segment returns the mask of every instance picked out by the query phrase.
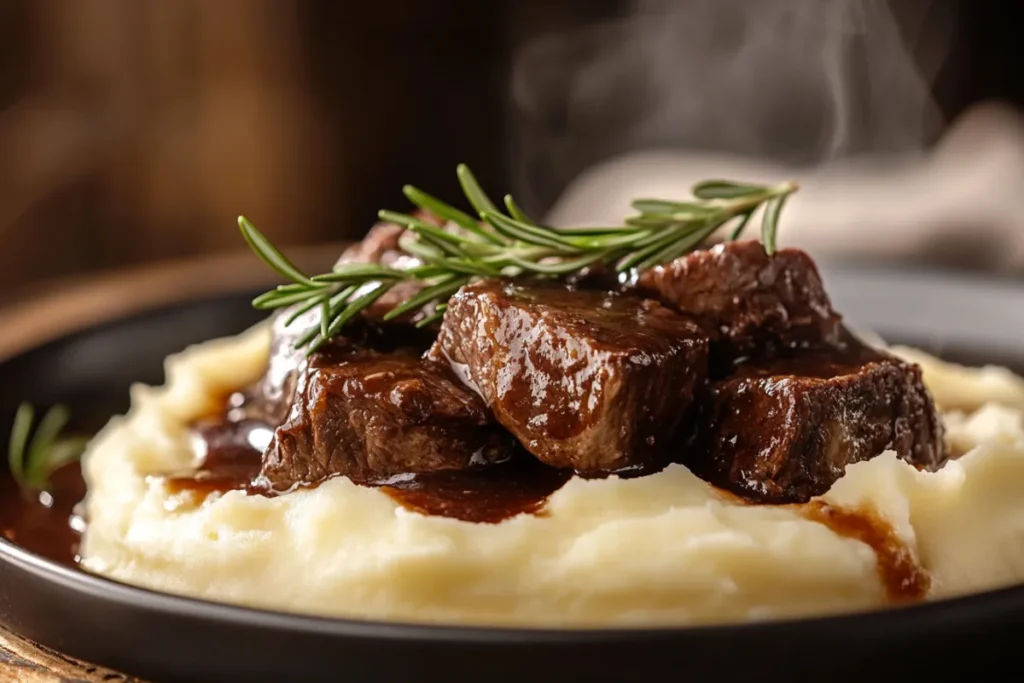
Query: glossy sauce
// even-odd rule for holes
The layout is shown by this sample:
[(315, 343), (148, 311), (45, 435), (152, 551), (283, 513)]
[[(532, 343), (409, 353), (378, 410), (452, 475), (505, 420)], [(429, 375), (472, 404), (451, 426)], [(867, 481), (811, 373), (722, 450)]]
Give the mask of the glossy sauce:
[(185, 476), (167, 478), (166, 485), (172, 493), (191, 491), (203, 498), (210, 494), (226, 492), (232, 490), (244, 490), (250, 493), (265, 493), (264, 489), (256, 481), (260, 471), (263, 450), (273, 434), (273, 429), (262, 422), (245, 419), (237, 421), (230, 421), (223, 419), (206, 419), (193, 424), (193, 436), (200, 452), (205, 454), (201, 465), (195, 472)]
[[(571, 478), (571, 473), (545, 466), (525, 453), (509, 461), (478, 470), (441, 472), (394, 477), (384, 481), (355, 481), (360, 485), (379, 488), (403, 507), (423, 514), (448, 517), (470, 522), (496, 523), (523, 513), (541, 514), (547, 498)], [(194, 492), (201, 500), (211, 494), (240, 489), (252, 494), (271, 496), (278, 494), (258, 481), (263, 449), (272, 432), (271, 428), (257, 421), (249, 420), (232, 421), (208, 419), (194, 424), (194, 433), (206, 454), (203, 464), (193, 475), (167, 478), (166, 483), (172, 492)]]
[[(878, 572), (890, 603), (903, 604), (920, 601), (926, 597), (931, 585), (931, 577), (927, 570), (920, 565), (908, 546), (898, 537), (890, 524), (870, 510), (851, 510), (833, 506), (819, 500), (813, 500), (807, 503), (781, 505), (795, 511), (809, 520), (822, 524), (839, 536), (859, 541), (869, 546), (876, 556)], [(717, 495), (725, 501), (738, 505), (769, 505), (752, 498), (723, 489), (716, 489)]]
[[(523, 459), (473, 473), (459, 472), (426, 474), (380, 485), (381, 490), (408, 509), (427, 515), (445, 516), (469, 522), (496, 523), (521, 513), (541, 515), (547, 498), (571, 478), (572, 474)], [(8, 540), (33, 553), (66, 566), (76, 567), (81, 523), (74, 510), (87, 491), (78, 463), (66, 466), (53, 475), (51, 493), (41, 497), (24, 497), (9, 476), (0, 477), (0, 533)], [(930, 587), (930, 576), (886, 522), (871, 512), (841, 509), (819, 501), (792, 506), (808, 519), (825, 525), (836, 534), (866, 543), (876, 554), (879, 574), (890, 602), (900, 604), (924, 600)], [(211, 493), (249, 488), (259, 468), (259, 452), (250, 447), (246, 454), (240, 444), (251, 425), (239, 425), (236, 443), (229, 438), (230, 428), (218, 434), (203, 430), (213, 444), (207, 462), (195, 477), (170, 479), (167, 483), (179, 491), (191, 490), (204, 496)], [(753, 505), (757, 502), (720, 489), (718, 494), (732, 503)]]
[[(520, 514), (542, 515), (546, 500), (573, 476), (571, 472), (547, 467), (525, 453), (508, 462), (474, 471), (437, 472), (392, 478), (385, 482), (355, 482), (364, 486), (377, 487), (406, 509), (426, 515), (441, 516), (476, 523), (497, 523)], [(262, 451), (256, 447), (269, 439), (268, 426), (249, 420), (233, 422), (220, 419), (195, 424), (195, 433), (205, 444), (207, 458), (195, 475), (169, 479), (167, 483), (174, 491), (193, 491), (203, 498), (212, 493), (240, 490), (262, 495), (275, 495), (257, 483)], [(918, 601), (925, 597), (930, 586), (930, 576), (917, 562), (910, 550), (895, 534), (890, 525), (871, 512), (845, 510), (816, 501), (794, 506), (804, 516), (826, 526), (838, 535), (863, 542), (873, 549), (877, 558), (879, 574), (890, 602), (897, 604)], [(759, 504), (748, 498), (720, 490), (722, 496), (738, 504)], [(641, 476), (652, 473), (639, 471), (623, 475)]]
[(21, 492), (11, 477), (5, 471), (0, 478), (0, 531), (4, 538), (24, 549), (65, 566), (76, 567), (80, 533), (83, 527), (81, 519), (75, 515), (75, 507), (85, 496), (86, 488), (79, 464), (74, 463), (61, 468), (51, 476), (52, 487), (50, 492), (37, 495), (26, 495)]
[(897, 537), (891, 525), (870, 511), (862, 510), (846, 510), (832, 506), (820, 501), (812, 501), (799, 507), (803, 515), (826, 526), (838, 535), (863, 542), (872, 548), (877, 558), (879, 574), (891, 603), (902, 604), (919, 601), (925, 598), (931, 585), (931, 578), (928, 572), (919, 564), (908, 546)]
[[(926, 597), (931, 585), (931, 577), (927, 570), (921, 566), (908, 546), (898, 537), (890, 524), (872, 511), (843, 509), (818, 500), (800, 504), (789, 504), (781, 506), (792, 509), (809, 520), (822, 524), (839, 536), (859, 541), (869, 546), (876, 556), (878, 572), (886, 592), (887, 598), (892, 604), (903, 604), (921, 601)], [(716, 489), (717, 495), (725, 501), (738, 505), (766, 505), (760, 501), (723, 489)]]
[(876, 350), (863, 344), (851, 337), (849, 333), (844, 331), (841, 344), (834, 348), (817, 349), (800, 346), (788, 349), (773, 349), (770, 359), (759, 357), (743, 357), (733, 360), (729, 365), (726, 375), (735, 378), (748, 377), (791, 376), (829, 379), (858, 372), (866, 364), (882, 360), (886, 357)]
[(427, 515), (444, 516), (475, 523), (497, 523), (520, 514), (543, 515), (543, 507), (549, 497), (571, 478), (571, 472), (548, 467), (531, 458), (522, 457), (475, 472), (457, 471), (415, 475), (399, 482), (382, 486), (381, 490), (407, 509)]
[[(422, 514), (448, 517), (474, 523), (497, 523), (520, 514), (543, 515), (545, 501), (574, 475), (570, 472), (547, 467), (524, 453), (510, 462), (475, 471), (440, 472), (393, 478), (385, 482), (355, 482), (365, 486), (377, 487), (403, 507)], [(205, 452), (203, 463), (193, 474), (165, 479), (168, 488), (175, 492), (193, 492), (201, 501), (210, 495), (235, 490), (267, 496), (276, 494), (258, 482), (263, 451), (274, 429), (257, 419), (229, 419), (232, 402), (227, 395), (223, 402), (229, 412), (205, 417), (193, 423), (193, 434), (200, 452)], [(82, 521), (74, 515), (75, 505), (85, 497), (85, 486), (78, 464), (72, 464), (54, 474), (52, 492), (38, 498), (22, 496), (8, 475), (0, 477), (0, 532), (7, 539), (32, 552), (64, 565), (75, 567)], [(890, 525), (869, 512), (842, 510), (817, 501), (793, 507), (806, 517), (829, 527), (834, 533), (869, 544), (878, 559), (878, 570), (890, 601), (899, 604), (924, 599), (930, 587), (930, 576), (916, 561), (909, 549), (896, 537)], [(797, 367), (802, 375), (830, 375), (842, 373), (846, 363), (863, 362), (863, 358), (840, 358), (834, 363), (823, 363), (813, 356), (803, 359), (781, 361), (780, 366)], [(760, 504), (755, 500), (719, 489), (719, 494), (736, 503)], [(645, 476), (661, 468), (618, 473), (622, 477)]]

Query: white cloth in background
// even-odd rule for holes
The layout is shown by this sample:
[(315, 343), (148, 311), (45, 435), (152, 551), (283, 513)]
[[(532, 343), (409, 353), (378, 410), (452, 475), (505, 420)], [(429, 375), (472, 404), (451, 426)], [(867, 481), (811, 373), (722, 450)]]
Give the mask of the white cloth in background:
[(1024, 272), (1024, 115), (1001, 105), (985, 104), (969, 111), (950, 128), (935, 148), (921, 155), (886, 158), (847, 159), (814, 168), (790, 168), (750, 158), (668, 151), (636, 153), (614, 158), (590, 169), (572, 182), (546, 218), (552, 225), (607, 224), (631, 216), (630, 201), (641, 196), (683, 200), (694, 183), (711, 177), (769, 183), (795, 179), (802, 187), (784, 207), (779, 234), (780, 245), (802, 247), (817, 257), (890, 258)]

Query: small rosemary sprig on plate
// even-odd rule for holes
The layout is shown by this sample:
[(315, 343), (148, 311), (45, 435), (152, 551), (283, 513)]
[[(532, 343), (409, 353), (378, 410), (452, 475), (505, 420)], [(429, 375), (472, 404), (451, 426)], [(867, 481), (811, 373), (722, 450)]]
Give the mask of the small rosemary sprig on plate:
[(52, 408), (43, 416), (33, 433), (34, 409), (30, 403), (22, 403), (17, 410), (11, 431), (8, 455), (10, 474), (23, 492), (41, 492), (48, 489), (50, 476), (61, 467), (77, 460), (82, 454), (89, 439), (85, 437), (61, 437), (60, 433), (66, 425), (69, 417), (67, 409), (59, 405)]
[(414, 187), (405, 185), (402, 192), (413, 205), (447, 222), (442, 228), (409, 214), (380, 210), (379, 219), (407, 227), (398, 244), (403, 251), (419, 259), (421, 264), (402, 269), (362, 263), (340, 263), (329, 273), (309, 276), (293, 264), (244, 217), (238, 217), (243, 236), (257, 255), (290, 282), (258, 296), (252, 304), (261, 310), (297, 306), (288, 323), (319, 306), (320, 324), (310, 329), (295, 345), (312, 352), (341, 331), (345, 324), (402, 281), (418, 280), (424, 288), (385, 314), (387, 320), (427, 307), (431, 311), (416, 324), (424, 326), (442, 317), (449, 298), (460, 288), (478, 278), (525, 275), (540, 277), (564, 276), (594, 265), (613, 265), (618, 272), (639, 271), (667, 262), (698, 248), (724, 224), (736, 220), (730, 239), (740, 238), (756, 210), (764, 206), (760, 238), (768, 254), (774, 254), (779, 215), (785, 201), (798, 187), (792, 181), (769, 187), (714, 179), (699, 183), (692, 190), (692, 200), (637, 199), (631, 204), (638, 213), (617, 227), (553, 227), (540, 225), (526, 214), (509, 194), (504, 197), (501, 208), (484, 192), (468, 167), (460, 164), (456, 173), (474, 216)]

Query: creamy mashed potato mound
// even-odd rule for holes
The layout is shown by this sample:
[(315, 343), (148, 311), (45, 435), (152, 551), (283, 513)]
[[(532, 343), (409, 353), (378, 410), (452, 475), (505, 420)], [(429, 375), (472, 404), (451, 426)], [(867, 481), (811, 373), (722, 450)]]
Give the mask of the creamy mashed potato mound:
[[(521, 515), (497, 524), (475, 524), (408, 511), (383, 492), (339, 478), (271, 499), (236, 491), (200, 499), (190, 492), (171, 493), (159, 476), (198, 465), (187, 424), (214, 409), (224, 393), (259, 378), (267, 361), (270, 329), (262, 324), (237, 337), (206, 342), (167, 359), (165, 387), (134, 386), (130, 413), (112, 420), (92, 443), (82, 463), (90, 492), (85, 505), (89, 524), (81, 546), (83, 568), (110, 578), (163, 591), (256, 607), (324, 615), (463, 624), (573, 627), (662, 625), (763, 619), (858, 610), (886, 605), (888, 600), (873, 547), (804, 516), (799, 508), (741, 505), (676, 464), (655, 475), (634, 479), (572, 480), (550, 497), (543, 516)], [(921, 473), (889, 453), (852, 467), (821, 500), (844, 510), (867, 510), (886, 523), (931, 577), (930, 599), (1024, 581), (1024, 381), (1001, 368), (968, 369), (947, 364), (912, 349), (896, 348), (892, 351), (923, 366), (925, 380), (943, 411), (951, 447), (960, 456), (936, 473)]]

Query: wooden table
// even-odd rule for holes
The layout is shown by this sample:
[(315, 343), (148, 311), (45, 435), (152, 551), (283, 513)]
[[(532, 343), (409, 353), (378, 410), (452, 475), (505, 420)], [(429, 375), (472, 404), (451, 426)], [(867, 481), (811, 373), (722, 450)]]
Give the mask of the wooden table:
[(0, 629), (0, 683), (14, 682), (25, 683), (88, 683), (101, 682), (112, 683), (121, 682), (144, 683), (139, 679), (73, 659), (37, 644), (32, 643), (6, 631)]
[[(247, 250), (164, 264), (48, 283), (35, 289), (0, 311), (0, 360), (27, 348), (79, 328), (157, 306), (204, 295), (246, 290), (276, 284), (281, 280)], [(134, 678), (71, 658), (0, 629), (0, 683), (12, 681), (39, 683), (139, 681)], [(288, 255), (301, 267), (313, 273), (328, 270), (343, 247), (339, 243), (289, 250)]]

